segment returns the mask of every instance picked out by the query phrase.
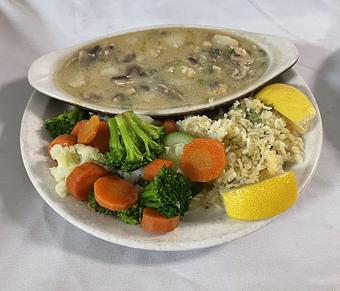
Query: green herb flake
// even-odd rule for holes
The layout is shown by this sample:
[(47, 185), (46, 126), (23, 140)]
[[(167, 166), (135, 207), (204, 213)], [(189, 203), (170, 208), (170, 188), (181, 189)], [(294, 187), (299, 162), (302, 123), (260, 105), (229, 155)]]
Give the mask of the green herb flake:
[(209, 55), (212, 57), (216, 58), (216, 57), (221, 55), (222, 51), (220, 49), (216, 48), (211, 48), (209, 51)]
[[(253, 123), (263, 123), (263, 121), (261, 117), (260, 118), (261, 113), (266, 109), (261, 108), (258, 114), (255, 110), (246, 107), (246, 105), (242, 102), (241, 102), (234, 108), (237, 109), (241, 109), (245, 114), (245, 118), (252, 122)], [(270, 104), (268, 105), (265, 106), (272, 107), (272, 104)], [(270, 110), (272, 109), (267, 109)]]
[(185, 62), (183, 60), (179, 59), (178, 58), (175, 62), (175, 66), (180, 66), (185, 64)]
[(251, 109), (249, 112), (246, 112), (246, 118), (249, 120), (253, 123), (261, 123), (263, 122), (260, 116), (255, 111)]
[(231, 56), (231, 54), (235, 53), (235, 49), (233, 47), (229, 47), (228, 50), (228, 52)]
[(140, 85), (139, 88), (144, 91), (150, 91), (150, 87), (146, 85)]

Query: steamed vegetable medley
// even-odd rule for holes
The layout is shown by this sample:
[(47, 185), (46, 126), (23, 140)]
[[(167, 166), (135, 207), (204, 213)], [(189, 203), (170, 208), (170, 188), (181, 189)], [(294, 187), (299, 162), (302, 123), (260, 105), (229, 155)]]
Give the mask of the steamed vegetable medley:
[(54, 138), (48, 146), (49, 156), (58, 163), (50, 170), (56, 181), (55, 190), (59, 196), (65, 197), (69, 194), (82, 201), (87, 201), (89, 208), (104, 215), (108, 215), (128, 224), (140, 224), (143, 229), (150, 232), (163, 233), (174, 230), (178, 225), (182, 216), (191, 208), (199, 206), (205, 208), (216, 205), (223, 205), (231, 218), (245, 220), (264, 219), (278, 214), (289, 208), (297, 198), (297, 186), (293, 172), (285, 172), (283, 167), (303, 161), (304, 144), (300, 135), (308, 129), (308, 125), (316, 113), (308, 98), (295, 88), (284, 84), (272, 84), (263, 89), (254, 96), (237, 101), (225, 111), (217, 113), (210, 117), (204, 116), (189, 116), (177, 121), (170, 119), (160, 121), (128, 111), (113, 117), (97, 115), (75, 108), (45, 121), (45, 126)]
[[(63, 197), (69, 194), (80, 200), (88, 201), (88, 206), (98, 212), (108, 215), (114, 216), (126, 224), (140, 224), (145, 230), (153, 232), (167, 232), (176, 228), (179, 223), (179, 219), (188, 211), (191, 200), (200, 190), (203, 186), (198, 182), (208, 182), (218, 177), (225, 165), (226, 159), (223, 144), (213, 139), (195, 138), (191, 135), (178, 132), (174, 120), (165, 120), (162, 124), (146, 116), (138, 116), (131, 110), (113, 117), (101, 116), (85, 113), (77, 107), (56, 117), (49, 118), (45, 122), (45, 126), (55, 138), (48, 146), (50, 156), (59, 164), (50, 170), (56, 180), (56, 192)], [(180, 143), (189, 143), (181, 155), (172, 154), (168, 157), (165, 151)], [(198, 155), (205, 159), (206, 167), (201, 167)], [(177, 167), (180, 160), (181, 166)]]

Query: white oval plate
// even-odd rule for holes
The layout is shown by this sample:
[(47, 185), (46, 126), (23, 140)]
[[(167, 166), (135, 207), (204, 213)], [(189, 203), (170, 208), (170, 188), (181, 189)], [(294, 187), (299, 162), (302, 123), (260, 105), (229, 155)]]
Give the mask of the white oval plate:
[(134, 108), (135, 112), (142, 114), (162, 116), (167, 115), (182, 114), (214, 107), (221, 104), (232, 101), (253, 91), (271, 80), (294, 65), (298, 59), (298, 50), (292, 42), (284, 38), (272, 35), (266, 34), (242, 31), (216, 27), (191, 25), (164, 25), (130, 30), (109, 35), (68, 48), (52, 52), (42, 56), (35, 60), (30, 67), (28, 74), (28, 79), (33, 88), (47, 95), (59, 100), (103, 113), (114, 114), (120, 113), (126, 110), (119, 107), (110, 106), (110, 107), (86, 101), (68, 94), (56, 86), (53, 79), (54, 73), (60, 61), (79, 49), (96, 41), (105, 38), (125, 34), (131, 32), (147, 30), (158, 28), (180, 27), (210, 29), (219, 30), (232, 36), (234, 35), (251, 41), (267, 52), (269, 60), (269, 64), (265, 73), (257, 80), (254, 83), (239, 91), (224, 97), (219, 98), (211, 103), (201, 103), (188, 106), (183, 106), (160, 109), (142, 109)]
[[(43, 127), (43, 120), (47, 117), (59, 114), (67, 108), (66, 104), (47, 97), (40, 93), (34, 92), (29, 101), (23, 115), (20, 137), (20, 142), (22, 157), (27, 172), (33, 184), (43, 199), (59, 214), (72, 224), (89, 233), (104, 240), (129, 247), (152, 250), (167, 251), (189, 250), (214, 246), (241, 237), (254, 231), (269, 223), (271, 219), (252, 222), (234, 220), (227, 218), (223, 209), (197, 209), (187, 213), (176, 230), (165, 235), (155, 235), (147, 233), (138, 226), (126, 225), (113, 218), (89, 210), (84, 202), (77, 201), (72, 197), (58, 198), (54, 190), (55, 182), (48, 169), (52, 164), (47, 154), (47, 145), (51, 139), (48, 133)], [(310, 98), (317, 110), (317, 114), (314, 125), (304, 137), (305, 143), (305, 162), (292, 168), (296, 175), (300, 193), (310, 180), (315, 169), (321, 151), (323, 135), (321, 117), (315, 100), (312, 93), (303, 80), (294, 70), (289, 70), (274, 81), (288, 83), (299, 88)]]

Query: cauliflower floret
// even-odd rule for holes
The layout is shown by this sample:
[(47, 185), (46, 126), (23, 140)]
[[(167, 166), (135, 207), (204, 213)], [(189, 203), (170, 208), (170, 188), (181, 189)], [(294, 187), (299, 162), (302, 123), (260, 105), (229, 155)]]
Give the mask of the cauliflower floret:
[(68, 176), (73, 170), (76, 167), (86, 162), (93, 162), (101, 164), (105, 163), (104, 162), (104, 157), (102, 153), (97, 149), (91, 146), (81, 144), (77, 144), (73, 146), (66, 147), (56, 144), (51, 148), (50, 153), (52, 159), (57, 160), (58, 165), (49, 169), (56, 182), (55, 190), (59, 196), (64, 197), (68, 195), (66, 187), (66, 180)]
[(57, 161), (58, 165), (57, 167), (50, 168), (51, 173), (55, 178), (56, 182), (59, 182), (63, 180), (80, 162), (80, 156), (78, 155), (74, 146), (66, 147), (62, 147), (60, 144), (56, 144), (58, 145), (53, 146), (50, 151), (51, 158)]
[(91, 146), (81, 144), (77, 144), (73, 147), (75, 147), (76, 151), (80, 158), (80, 164), (87, 162), (95, 162), (101, 164), (105, 163), (104, 162), (104, 157), (103, 155), (98, 149)]

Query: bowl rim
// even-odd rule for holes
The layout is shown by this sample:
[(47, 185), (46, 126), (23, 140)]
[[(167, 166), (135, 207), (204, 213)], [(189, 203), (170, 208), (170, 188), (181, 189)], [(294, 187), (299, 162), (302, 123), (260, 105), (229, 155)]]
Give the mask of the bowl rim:
[[(228, 34), (247, 39), (255, 43), (256, 45), (265, 50), (268, 55), (269, 61), (268, 67), (263, 75), (253, 83), (234, 93), (226, 96), (217, 98), (211, 103), (201, 103), (179, 107), (173, 107), (161, 109), (134, 109), (137, 113), (156, 116), (183, 115), (210, 109), (243, 97), (259, 89), (267, 84), (279, 75), (288, 70), (297, 63), (299, 56), (297, 48), (292, 41), (284, 37), (271, 34), (267, 34), (216, 26), (188, 24), (165, 24), (161, 25), (154, 25), (128, 29), (107, 34), (61, 49), (53, 51), (37, 58), (30, 66), (28, 72), (28, 81), (33, 88), (48, 96), (70, 104), (85, 108), (91, 108), (91, 110), (105, 114), (117, 114), (127, 110), (93, 103), (78, 98), (67, 93), (57, 86), (53, 80), (53, 75), (63, 60), (79, 49), (103, 39), (135, 32), (155, 29), (170, 28), (191, 28), (219, 30)], [(272, 51), (269, 50), (269, 43), (264, 43), (270, 39), (275, 41), (273, 43), (281, 42), (281, 45), (286, 44), (289, 48), (289, 55), (286, 50), (281, 59), (285, 57), (290, 60), (283, 65), (279, 66), (273, 62)], [(46, 61), (50, 69), (43, 74), (39, 70), (39, 65), (42, 61), (46, 68)], [(254, 37), (262, 38), (262, 42), (259, 40), (254, 39)], [(278, 49), (278, 47), (273, 46), (272, 49)], [(51, 58), (50, 62), (47, 58)]]

